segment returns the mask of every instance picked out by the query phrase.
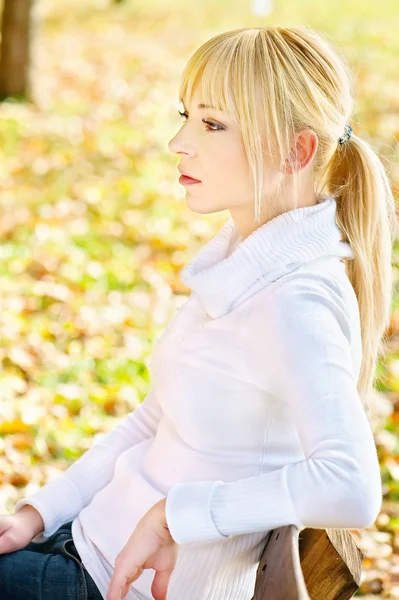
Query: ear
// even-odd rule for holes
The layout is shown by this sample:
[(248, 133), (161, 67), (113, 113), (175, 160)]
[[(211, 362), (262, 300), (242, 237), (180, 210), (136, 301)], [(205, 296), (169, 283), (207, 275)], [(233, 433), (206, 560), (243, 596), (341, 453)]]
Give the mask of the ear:
[(311, 129), (305, 129), (295, 135), (295, 146), (291, 151), (289, 156), (284, 163), (284, 168), (283, 172), (286, 174), (291, 174), (294, 172), (299, 171), (306, 167), (313, 159), (318, 147), (318, 142), (317, 135)]

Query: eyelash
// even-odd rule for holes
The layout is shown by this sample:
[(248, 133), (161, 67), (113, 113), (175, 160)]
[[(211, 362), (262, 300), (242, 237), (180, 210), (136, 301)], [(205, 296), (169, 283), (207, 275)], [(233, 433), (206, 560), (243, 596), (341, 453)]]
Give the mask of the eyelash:
[[(202, 119), (202, 123), (203, 122), (207, 125), (206, 130), (211, 132), (224, 130), (224, 128), (214, 123), (212, 123), (204, 119)], [(187, 112), (184, 112), (178, 111), (179, 115), (182, 117), (188, 118), (188, 116)], [(216, 129), (213, 129), (212, 126), (216, 127)]]

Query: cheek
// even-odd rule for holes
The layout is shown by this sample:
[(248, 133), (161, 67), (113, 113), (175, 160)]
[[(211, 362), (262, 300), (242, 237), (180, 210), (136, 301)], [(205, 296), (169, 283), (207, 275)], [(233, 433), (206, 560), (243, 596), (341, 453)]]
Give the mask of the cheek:
[(236, 152), (231, 154), (229, 167), (230, 181), (230, 189), (232, 194), (236, 193), (240, 199), (245, 191), (245, 196), (251, 193), (252, 185), (252, 177), (246, 156), (244, 152)]
[(236, 143), (232, 142), (223, 145), (223, 148), (218, 152), (216, 157), (210, 161), (209, 168), (212, 175), (212, 180), (214, 177), (219, 181), (223, 181), (232, 185), (237, 185), (247, 184), (250, 171), (244, 150)]

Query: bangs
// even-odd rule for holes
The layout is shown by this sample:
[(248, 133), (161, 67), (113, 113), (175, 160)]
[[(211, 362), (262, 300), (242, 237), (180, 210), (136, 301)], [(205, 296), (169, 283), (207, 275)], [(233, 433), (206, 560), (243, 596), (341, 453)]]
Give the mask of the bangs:
[[(265, 32), (258, 29), (242, 28), (219, 34), (206, 42), (196, 50), (187, 63), (182, 74), (179, 91), (179, 100), (186, 108), (197, 90), (202, 102), (224, 112), (240, 129), (248, 159), (253, 163), (261, 158), (265, 153), (280, 157), (285, 153), (288, 145), (288, 136), (281, 136), (281, 129), (286, 132), (290, 129), (288, 121), (283, 128), (279, 126), (276, 107), (279, 102), (283, 107), (286, 102), (281, 96), (288, 96), (281, 92), (275, 91), (278, 77), (273, 59), (270, 55), (272, 52)], [(285, 115), (290, 111), (285, 105)]]
[(252, 31), (256, 34), (255, 30), (238, 29), (231, 32), (218, 35), (201, 46), (190, 58), (182, 74), (179, 92), (179, 100), (186, 106), (191, 100), (194, 94), (198, 89), (202, 102), (226, 113), (233, 122), (239, 124), (240, 102), (237, 92), (239, 90), (247, 90), (249, 81), (243, 81), (243, 74), (239, 64), (242, 59), (242, 52), (246, 53), (248, 49), (243, 47), (244, 38), (248, 38), (248, 31)]

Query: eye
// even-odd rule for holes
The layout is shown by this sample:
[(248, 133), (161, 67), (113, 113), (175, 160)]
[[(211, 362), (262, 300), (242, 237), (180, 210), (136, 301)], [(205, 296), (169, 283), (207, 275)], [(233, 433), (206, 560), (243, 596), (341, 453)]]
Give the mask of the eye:
[(224, 129), (224, 128), (214, 123), (212, 123), (204, 119), (202, 119), (202, 123), (203, 122), (207, 125), (206, 129), (209, 131), (220, 131)]
[[(206, 130), (209, 131), (213, 131), (224, 130), (224, 127), (221, 126), (215, 123), (212, 123), (202, 118), (202, 122), (206, 124)], [(183, 117), (186, 121), (188, 118), (188, 113), (184, 111), (185, 112), (178, 111), (179, 115)]]

